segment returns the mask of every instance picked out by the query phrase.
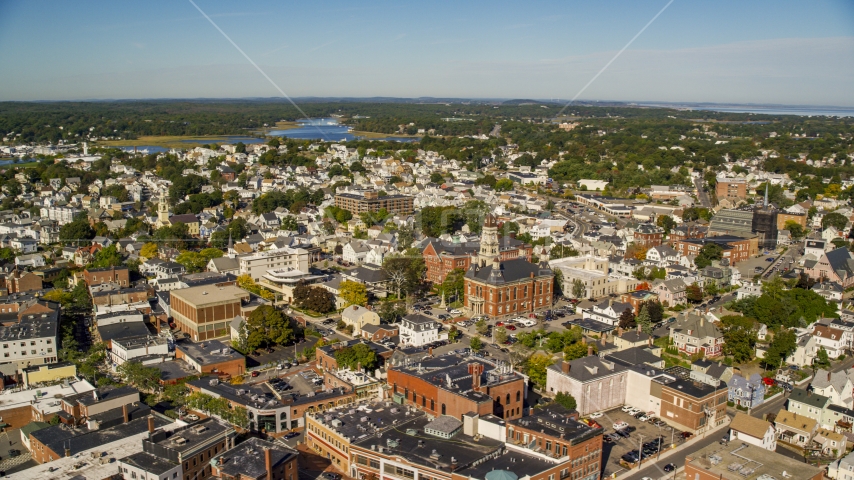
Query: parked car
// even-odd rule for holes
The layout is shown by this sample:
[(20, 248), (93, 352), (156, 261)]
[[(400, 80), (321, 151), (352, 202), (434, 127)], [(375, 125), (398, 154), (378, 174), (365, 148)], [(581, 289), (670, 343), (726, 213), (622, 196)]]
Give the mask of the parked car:
[(601, 412), (594, 412), (596, 413), (592, 413), (589, 417), (592, 419), (601, 418), (604, 414)]
[(621, 421), (615, 423), (611, 426), (615, 429), (613, 430), (620, 430), (629, 426), (628, 423)]
[(675, 471), (677, 467), (676, 465), (672, 463), (667, 463), (663, 468), (664, 472), (669, 473)]
[(683, 432), (679, 435), (684, 439), (687, 439), (693, 436), (693, 434), (689, 432)]
[(189, 421), (198, 421), (199, 419), (199, 417), (197, 415), (193, 414), (189, 414), (185, 416), (185, 419)]
[(257, 377), (259, 376), (259, 372), (257, 371), (252, 371), (251, 373), (251, 377)]
[(620, 409), (624, 412), (628, 412), (634, 408), (628, 405), (625, 405)]
[(448, 312), (454, 315), (461, 315), (462, 313), (463, 312), (457, 309), (453, 309)]
[(294, 438), (299, 436), (299, 432), (290, 432), (284, 435), (285, 440), (286, 439), (289, 439)]

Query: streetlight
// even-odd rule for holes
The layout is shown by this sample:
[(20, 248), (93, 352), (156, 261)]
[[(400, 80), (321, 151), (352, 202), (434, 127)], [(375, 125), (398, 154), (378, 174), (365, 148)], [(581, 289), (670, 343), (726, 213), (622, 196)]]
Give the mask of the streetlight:
[(639, 440), (639, 452), (638, 469), (640, 469), (642, 464), (643, 452), (643, 445), (642, 441), (643, 439), (643, 435), (639, 434), (638, 434)]

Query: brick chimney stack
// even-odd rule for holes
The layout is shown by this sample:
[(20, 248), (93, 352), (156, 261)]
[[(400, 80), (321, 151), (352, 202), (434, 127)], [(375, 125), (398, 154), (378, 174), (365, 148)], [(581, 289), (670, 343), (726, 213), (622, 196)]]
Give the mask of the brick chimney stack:
[(264, 452), (267, 477), (268, 480), (273, 479), (271, 449), (265, 448)]
[(589, 345), (588, 348), (588, 352), (587, 356), (593, 356), (593, 345)]
[(565, 374), (567, 374), (570, 372), (570, 368), (571, 366), (569, 362), (565, 361), (563, 361), (561, 365), (562, 372)]
[(154, 417), (149, 415), (148, 420), (148, 430), (150, 434), (153, 434), (155, 430), (155, 424)]
[(122, 408), (124, 423), (128, 423), (129, 421), (129, 416), (127, 403), (122, 406)]
[(481, 373), (482, 374), (484, 370), (484, 366), (479, 363), (470, 363), (468, 366), (468, 372), (472, 377), (472, 388), (475, 392), (480, 390)]

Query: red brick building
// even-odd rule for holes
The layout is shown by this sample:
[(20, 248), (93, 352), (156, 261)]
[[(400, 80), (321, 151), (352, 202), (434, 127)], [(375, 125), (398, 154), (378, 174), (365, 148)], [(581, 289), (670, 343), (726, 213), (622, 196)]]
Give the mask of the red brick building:
[(634, 244), (647, 249), (653, 247), (662, 245), (664, 232), (662, 228), (650, 223), (645, 223), (638, 226), (634, 234)]
[(590, 478), (591, 474), (601, 471), (602, 464), (603, 429), (591, 427), (578, 421), (578, 412), (567, 410), (561, 406), (552, 405), (534, 410), (532, 415), (507, 422), (507, 443), (531, 448), (532, 444), (538, 451), (555, 458), (567, 457), (573, 460), (567, 472), (569, 478), (577, 479)]
[(723, 258), (728, 259), (731, 265), (735, 265), (740, 262), (747, 260), (753, 256), (758, 255), (758, 237), (747, 238), (728, 235), (721, 235), (699, 239), (691, 239), (681, 240), (674, 242), (673, 248), (682, 255), (689, 256), (694, 256), (698, 255), (703, 247), (709, 243), (715, 243), (719, 245), (723, 248)]
[(90, 286), (106, 283), (116, 283), (121, 286), (129, 286), (129, 271), (127, 267), (109, 267), (107, 268), (90, 269), (84, 270), (83, 279), (87, 286), (92, 287)]
[[(422, 254), (427, 268), (426, 279), (435, 284), (443, 282), (449, 273), (455, 269), (468, 270), (472, 263), (478, 259), (480, 247), (480, 242), (455, 243), (447, 242), (436, 239), (430, 239)], [(533, 247), (510, 236), (506, 236), (498, 239), (499, 259), (505, 261), (521, 258), (531, 261)]]
[(392, 388), (392, 395), (432, 415), (447, 415), (461, 420), (464, 413), (472, 412), (482, 415), (493, 414), (506, 420), (521, 418), (526, 389), (524, 378), (512, 371), (505, 371), (489, 364), (463, 358), (455, 355), (448, 355), (432, 359), (426, 359), (415, 366), (390, 368), (388, 372), (388, 383)]

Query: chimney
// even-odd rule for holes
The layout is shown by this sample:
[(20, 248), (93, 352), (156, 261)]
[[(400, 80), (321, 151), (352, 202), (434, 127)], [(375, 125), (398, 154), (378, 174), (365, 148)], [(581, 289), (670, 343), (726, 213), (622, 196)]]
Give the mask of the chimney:
[(273, 478), (272, 464), (271, 449), (269, 448), (265, 448), (264, 452), (267, 477), (268, 480), (272, 480)]
[(99, 399), (99, 398), (98, 394), (97, 389), (92, 391), (94, 400), (98, 401)]
[(569, 374), (571, 366), (569, 362), (565, 361), (561, 363), (561, 367), (562, 371), (564, 374)]
[(429, 347), (428, 350), (428, 355), (432, 357), (433, 355), (433, 347)]
[(593, 356), (593, 350), (594, 352), (593, 345), (588, 345), (588, 352), (587, 356)]
[(468, 366), (468, 372), (472, 377), (472, 388), (475, 392), (480, 390), (481, 373), (482, 375), (484, 368), (482, 364), (478, 363), (470, 363)]
[(606, 345), (606, 334), (603, 333), (600, 338), (600, 342), (603, 347)]
[(827, 380), (830, 381), (831, 379), (831, 373), (832, 372), (828, 371), (827, 376)]
[(122, 407), (122, 408), (124, 423), (128, 423), (129, 421), (128, 407), (125, 403)]
[(64, 452), (64, 456), (66, 457), (70, 457), (71, 455), (71, 451), (70, 446), (66, 447), (65, 446)]
[(702, 315), (700, 318), (700, 322), (699, 323), (701, 327), (705, 325), (704, 324), (705, 319)]
[(155, 430), (155, 424), (154, 417), (150, 415), (148, 418), (148, 430), (150, 434), (153, 434)]

